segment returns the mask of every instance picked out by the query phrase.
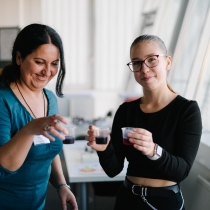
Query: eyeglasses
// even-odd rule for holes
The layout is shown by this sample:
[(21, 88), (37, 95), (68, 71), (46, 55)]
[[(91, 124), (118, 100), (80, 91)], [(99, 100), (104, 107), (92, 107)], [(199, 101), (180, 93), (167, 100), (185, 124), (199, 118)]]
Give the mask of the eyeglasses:
[(145, 60), (141, 61), (137, 60), (139, 61), (132, 61), (127, 64), (127, 65), (132, 72), (136, 72), (141, 71), (143, 62), (147, 67), (152, 68), (157, 66), (159, 62), (159, 59), (157, 59), (161, 56), (166, 56), (165, 54), (161, 54), (159, 55), (153, 55), (146, 58)]

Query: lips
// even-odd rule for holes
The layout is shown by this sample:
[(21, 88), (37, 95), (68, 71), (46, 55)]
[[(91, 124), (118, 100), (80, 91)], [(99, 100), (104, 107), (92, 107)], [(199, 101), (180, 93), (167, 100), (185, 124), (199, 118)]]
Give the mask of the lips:
[(45, 81), (47, 77), (45, 76), (37, 75), (38, 79), (44, 81)]
[(146, 76), (148, 77), (143, 77), (142, 80), (147, 81), (153, 77), (150, 76)]

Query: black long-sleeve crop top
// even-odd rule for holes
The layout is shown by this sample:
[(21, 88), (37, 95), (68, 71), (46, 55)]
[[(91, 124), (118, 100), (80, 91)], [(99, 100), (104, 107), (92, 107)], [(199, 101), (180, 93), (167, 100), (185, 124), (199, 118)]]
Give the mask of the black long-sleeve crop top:
[[(106, 150), (102, 152), (98, 152), (99, 160), (101, 165), (108, 176), (113, 177), (120, 173), (124, 166), (124, 159), (126, 158), (129, 163), (127, 171), (127, 175), (132, 176), (173, 181), (179, 183), (187, 177), (191, 168), (197, 153), (202, 132), (202, 123), (200, 110), (196, 101), (188, 100), (178, 95), (171, 103), (159, 111), (152, 113), (144, 113), (140, 108), (140, 98), (132, 102), (125, 102), (119, 107), (115, 115), (112, 127), (111, 140)], [(152, 133), (153, 141), (163, 148), (162, 156), (157, 160), (151, 160), (146, 156), (132, 146), (127, 146), (122, 143), (122, 134), (121, 127), (127, 127), (144, 128)]]

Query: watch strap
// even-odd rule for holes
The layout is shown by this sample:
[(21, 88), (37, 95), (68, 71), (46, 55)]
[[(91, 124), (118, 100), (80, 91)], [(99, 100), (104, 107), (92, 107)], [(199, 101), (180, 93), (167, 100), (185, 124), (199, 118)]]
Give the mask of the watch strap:
[(160, 158), (162, 155), (162, 149), (163, 151), (162, 147), (161, 147), (157, 144), (155, 144), (154, 155), (151, 157), (147, 156), (148, 158), (152, 160), (156, 160)]

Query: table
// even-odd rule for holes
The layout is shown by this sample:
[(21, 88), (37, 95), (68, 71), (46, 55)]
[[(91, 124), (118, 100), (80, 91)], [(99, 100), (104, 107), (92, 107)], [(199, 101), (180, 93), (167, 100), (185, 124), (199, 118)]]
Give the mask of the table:
[(64, 144), (63, 147), (64, 156), (66, 163), (69, 180), (70, 183), (78, 183), (79, 185), (79, 193), (81, 197), (79, 204), (81, 210), (86, 210), (87, 208), (87, 200), (86, 183), (89, 182), (94, 182), (115, 181), (123, 181), (125, 178), (127, 167), (127, 161), (125, 161), (124, 168), (121, 173), (116, 176), (113, 178), (108, 177), (105, 173), (101, 167), (99, 163), (98, 157), (96, 153), (85, 152), (85, 148), (88, 148), (90, 151), (90, 147), (86, 146), (87, 142), (86, 140), (78, 140), (80, 141), (75, 141), (75, 144)]

